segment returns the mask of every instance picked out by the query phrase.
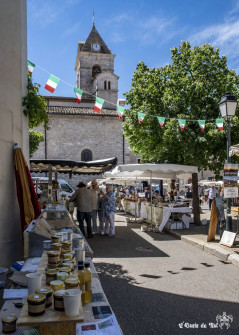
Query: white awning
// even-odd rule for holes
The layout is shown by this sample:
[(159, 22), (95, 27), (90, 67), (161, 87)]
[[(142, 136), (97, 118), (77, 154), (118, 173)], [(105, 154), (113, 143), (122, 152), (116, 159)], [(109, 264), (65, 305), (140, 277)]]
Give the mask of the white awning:
[(115, 167), (110, 173), (107, 173), (107, 177), (115, 178), (119, 177), (122, 178), (131, 178), (133, 177), (159, 179), (175, 179), (179, 174), (188, 173), (198, 173), (198, 169), (196, 166), (192, 166), (173, 164), (127, 164), (121, 165)]
[(229, 155), (230, 157), (234, 155), (235, 155), (239, 156), (239, 144), (237, 144), (235, 145), (230, 147), (229, 150)]

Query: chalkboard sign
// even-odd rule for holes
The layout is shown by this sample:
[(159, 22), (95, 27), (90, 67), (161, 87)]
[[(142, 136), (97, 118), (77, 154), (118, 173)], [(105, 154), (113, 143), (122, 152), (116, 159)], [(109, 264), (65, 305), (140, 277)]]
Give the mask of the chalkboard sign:
[(223, 197), (216, 197), (215, 200), (216, 209), (217, 219), (217, 224), (219, 228), (219, 232), (220, 236), (221, 236), (225, 228), (225, 219), (224, 208), (224, 204)]

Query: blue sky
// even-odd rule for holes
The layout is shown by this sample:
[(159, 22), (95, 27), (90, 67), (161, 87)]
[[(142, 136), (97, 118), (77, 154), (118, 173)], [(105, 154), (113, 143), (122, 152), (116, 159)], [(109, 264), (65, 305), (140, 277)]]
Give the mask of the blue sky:
[[(170, 63), (170, 48), (179, 46), (182, 40), (188, 40), (192, 46), (210, 43), (215, 47), (220, 49), (221, 55), (227, 55), (229, 69), (235, 69), (239, 74), (239, 0), (170, 0), (166, 1), (154, 0), (123, 0), (119, 1), (111, 0), (27, 0), (27, 9), (28, 59), (52, 74), (62, 79), (54, 92), (54, 96), (74, 96), (73, 88), (62, 81), (64, 81), (74, 86), (76, 82), (76, 74), (74, 70), (78, 41), (85, 41), (92, 28), (92, 12), (94, 11), (96, 28), (113, 54), (116, 54), (115, 63), (115, 72), (119, 77), (119, 98), (123, 98), (123, 94), (130, 89), (132, 76), (139, 61), (144, 61), (148, 67), (160, 67)], [(36, 67), (33, 74), (33, 81), (41, 85), (40, 93), (44, 95), (52, 95), (43, 88), (50, 74)]]

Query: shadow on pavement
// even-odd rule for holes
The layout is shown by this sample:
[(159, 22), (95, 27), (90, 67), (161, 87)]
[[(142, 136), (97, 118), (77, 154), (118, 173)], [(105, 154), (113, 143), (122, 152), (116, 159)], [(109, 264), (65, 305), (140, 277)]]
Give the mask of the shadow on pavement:
[[(108, 299), (122, 329), (124, 335), (148, 335), (171, 334), (175, 335), (180, 334), (238, 334), (239, 325), (238, 310), (238, 304), (236, 303), (183, 296), (137, 286), (137, 282), (119, 265), (115, 264), (101, 263), (94, 263), (99, 274), (102, 285)], [(223, 312), (233, 317), (233, 321), (229, 320), (229, 329), (224, 325), (222, 330), (219, 328), (210, 328), (210, 325), (217, 323), (216, 319), (217, 315), (223, 315)], [(192, 327), (186, 328), (188, 324), (198, 324), (198, 330)], [(203, 323), (207, 328), (200, 328)], [(160, 278), (155, 280), (160, 282)], [(181, 330), (179, 324), (183, 327)]]
[[(109, 249), (109, 258), (119, 258), (156, 257), (169, 257), (168, 255), (147, 241), (136, 233), (131, 229), (125, 226), (116, 226), (116, 234), (114, 238), (103, 236), (96, 234), (93, 239), (90, 240), (90, 246), (92, 249), (94, 254), (97, 254), (97, 258), (107, 258), (107, 249)], [(173, 237), (169, 237), (170, 240), (174, 239)]]

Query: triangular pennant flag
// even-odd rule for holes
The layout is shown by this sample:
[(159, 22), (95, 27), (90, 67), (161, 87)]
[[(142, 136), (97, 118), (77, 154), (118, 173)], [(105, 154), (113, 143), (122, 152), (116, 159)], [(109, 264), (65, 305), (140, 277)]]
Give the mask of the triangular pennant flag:
[(101, 110), (104, 103), (104, 100), (97, 97), (96, 98), (94, 109), (94, 111), (98, 113), (101, 113)]
[(181, 131), (183, 131), (185, 127), (186, 121), (186, 120), (179, 119), (178, 121), (180, 126)]
[(205, 130), (205, 120), (198, 120), (198, 123), (202, 132), (203, 131)]
[(78, 104), (81, 102), (82, 94), (83, 96), (83, 90), (81, 90), (77, 88), (74, 87), (74, 92), (75, 92)]
[(138, 116), (138, 120), (140, 124), (141, 124), (145, 117), (145, 114), (143, 113), (137, 112)]
[(54, 93), (55, 90), (60, 80), (60, 79), (52, 75), (51, 74), (45, 86), (45, 89), (52, 93)]
[(31, 62), (28, 60), (27, 59), (28, 72), (31, 77), (33, 72), (33, 71), (35, 67), (35, 64)]
[(222, 119), (217, 119), (216, 122), (216, 124), (220, 131), (223, 131), (223, 124), (224, 120)]
[(158, 120), (161, 128), (163, 128), (164, 122), (165, 122), (165, 118), (163, 117), (157, 117)]
[(123, 116), (125, 112), (125, 108), (117, 105), (117, 110), (119, 117), (119, 119), (122, 119), (122, 115)]

